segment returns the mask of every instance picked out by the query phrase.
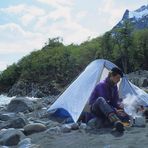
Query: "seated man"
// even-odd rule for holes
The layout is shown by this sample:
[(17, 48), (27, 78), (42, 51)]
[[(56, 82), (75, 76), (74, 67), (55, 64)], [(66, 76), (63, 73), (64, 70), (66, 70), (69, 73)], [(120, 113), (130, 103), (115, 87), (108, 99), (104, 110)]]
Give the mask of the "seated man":
[(113, 68), (112, 69), (110, 73), (109, 71), (108, 77), (103, 81), (96, 85), (95, 89), (94, 90), (91, 95), (89, 102), (89, 103), (91, 107), (91, 112), (97, 116), (98, 117), (104, 119), (108, 119), (112, 125), (116, 128), (117, 131), (122, 132), (124, 131), (124, 127), (122, 123), (118, 117), (116, 113), (116, 109), (122, 108), (121, 107), (119, 102), (119, 98), (117, 84), (120, 80), (121, 77), (123, 77), (123, 73), (122, 72), (119, 68), (115, 67)]

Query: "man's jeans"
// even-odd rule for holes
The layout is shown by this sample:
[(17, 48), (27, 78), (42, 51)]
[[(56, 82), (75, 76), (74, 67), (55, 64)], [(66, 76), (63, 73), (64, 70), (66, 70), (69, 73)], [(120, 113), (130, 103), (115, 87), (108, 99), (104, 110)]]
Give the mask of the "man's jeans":
[(97, 99), (91, 107), (91, 112), (97, 116), (99, 118), (101, 118), (106, 119), (110, 113), (115, 113), (115, 111), (106, 101), (103, 97), (98, 97)]

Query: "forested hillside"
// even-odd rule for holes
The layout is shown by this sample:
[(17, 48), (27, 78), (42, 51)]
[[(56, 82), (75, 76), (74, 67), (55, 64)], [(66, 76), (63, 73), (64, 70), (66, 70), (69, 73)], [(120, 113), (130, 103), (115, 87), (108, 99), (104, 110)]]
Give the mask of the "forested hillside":
[(89, 39), (79, 45), (72, 44), (68, 45), (65, 45), (62, 43), (60, 38), (50, 38), (42, 49), (33, 51), (33, 52), (19, 60), (18, 62), (11, 65), (6, 68), (0, 75), (0, 93), (8, 93), (9, 96), (18, 95), (23, 96), (27, 95), (40, 97), (55, 94), (59, 94), (62, 89), (75, 79), (78, 74), (84, 69), (87, 64), (96, 59), (104, 58), (109, 60), (113, 62), (123, 69), (124, 72), (127, 73), (137, 70), (142, 69), (148, 70), (148, 29), (145, 29), (133, 32), (131, 26), (126, 22), (123, 28), (119, 28), (108, 32), (101, 36), (93, 39)]

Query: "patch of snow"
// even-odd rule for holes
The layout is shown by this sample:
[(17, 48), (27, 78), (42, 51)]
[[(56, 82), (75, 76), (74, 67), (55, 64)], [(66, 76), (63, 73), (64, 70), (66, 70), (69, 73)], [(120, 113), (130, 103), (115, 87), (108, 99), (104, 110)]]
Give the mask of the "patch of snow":
[(147, 15), (148, 15), (148, 9), (146, 9), (144, 10), (139, 12), (137, 11), (129, 11), (129, 18), (134, 18), (138, 20), (139, 19)]

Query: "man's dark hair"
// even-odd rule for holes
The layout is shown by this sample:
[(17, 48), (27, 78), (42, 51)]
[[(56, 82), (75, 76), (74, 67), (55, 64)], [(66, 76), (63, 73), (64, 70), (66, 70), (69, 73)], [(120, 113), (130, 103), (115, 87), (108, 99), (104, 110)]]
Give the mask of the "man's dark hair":
[(110, 73), (112, 74), (110, 75), (116, 76), (118, 74), (122, 77), (123, 77), (123, 73), (121, 69), (117, 67), (114, 67), (112, 68)]

